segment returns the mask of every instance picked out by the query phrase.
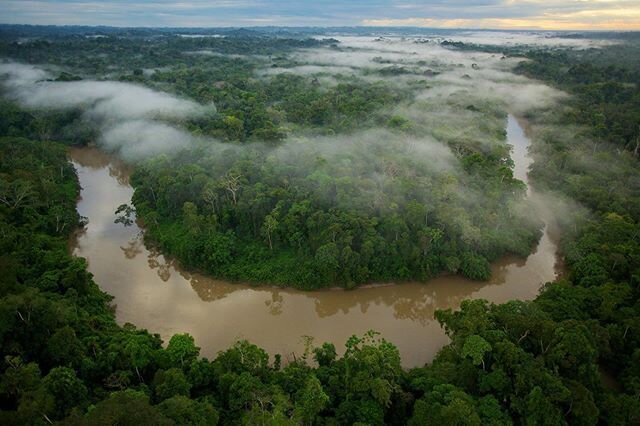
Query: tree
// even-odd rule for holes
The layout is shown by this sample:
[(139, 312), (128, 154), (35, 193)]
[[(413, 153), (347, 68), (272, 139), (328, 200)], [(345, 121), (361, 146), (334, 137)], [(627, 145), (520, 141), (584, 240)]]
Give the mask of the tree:
[(267, 236), (268, 241), (270, 250), (273, 250), (272, 235), (278, 227), (278, 219), (272, 214), (268, 214), (265, 218), (262, 228), (263, 234)]
[(144, 379), (140, 371), (152, 362), (155, 350), (152, 346), (150, 339), (144, 334), (137, 332), (131, 332), (123, 343), (124, 347), (122, 348), (123, 352), (128, 358), (130, 365), (134, 367), (135, 371), (140, 382), (144, 382)]
[(241, 186), (240, 182), (242, 175), (237, 173), (233, 173), (229, 172), (225, 177), (223, 181), (224, 188), (231, 194), (234, 206), (237, 205), (237, 194)]
[(437, 424), (478, 426), (482, 423), (475, 407), (475, 402), (471, 396), (449, 384), (441, 384), (435, 386), (432, 391), (416, 402), (414, 409), (414, 413), (408, 425)]
[(491, 351), (492, 347), (485, 339), (480, 336), (476, 335), (471, 335), (465, 339), (465, 342), (462, 349), (462, 356), (471, 358), (474, 365), (482, 364), (484, 371), (485, 367), (485, 363), (484, 358), (485, 353)]
[(74, 370), (66, 367), (56, 367), (50, 371), (48, 375), (43, 379), (41, 387), (38, 392), (37, 399), (43, 399), (50, 395), (53, 399), (55, 406), (52, 418), (61, 419), (68, 415), (73, 407), (84, 407), (88, 399), (88, 391), (85, 385), (77, 376)]
[(297, 416), (301, 419), (303, 424), (313, 424), (316, 417), (325, 407), (329, 401), (329, 396), (325, 393), (319, 380), (314, 375), (310, 375), (305, 384), (304, 388), (299, 391), (296, 400), (295, 409)]
[(465, 276), (475, 280), (485, 280), (489, 278), (491, 274), (490, 266), (486, 258), (477, 254), (471, 252), (467, 252), (462, 254), (461, 263), (461, 270)]
[(155, 399), (160, 402), (178, 395), (189, 397), (191, 386), (181, 369), (175, 368), (171, 368), (167, 370), (159, 370), (155, 375), (153, 382), (153, 384)]
[(142, 392), (130, 390), (113, 393), (99, 403), (83, 417), (72, 417), (68, 423), (72, 424), (92, 426), (107, 426), (116, 425), (128, 426), (149, 425), (168, 426), (174, 424), (172, 420), (161, 413), (161, 410), (149, 404), (149, 398)]
[(333, 241), (318, 248), (315, 255), (315, 261), (321, 273), (326, 277), (328, 277), (327, 281), (331, 282), (334, 281), (339, 267), (339, 254), (337, 246)]
[(185, 366), (196, 360), (199, 354), (200, 348), (196, 346), (193, 337), (186, 333), (184, 334), (177, 334), (172, 336), (166, 349), (166, 352), (169, 356), (171, 365), (179, 365), (184, 368)]
[(524, 419), (526, 425), (564, 425), (565, 422), (561, 412), (558, 407), (553, 404), (544, 394), (543, 390), (539, 387), (534, 387), (526, 398), (526, 410)]
[(331, 343), (323, 343), (320, 347), (314, 348), (314, 358), (320, 367), (326, 367), (331, 365), (335, 360), (337, 356), (335, 346)]
[(240, 140), (244, 139), (245, 132), (244, 125), (243, 121), (236, 117), (232, 115), (227, 115), (223, 120), (224, 127), (227, 138), (231, 140)]
[(202, 222), (201, 218), (198, 214), (198, 210), (197, 205), (191, 202), (185, 202), (182, 207), (182, 216), (184, 225), (190, 234), (195, 235), (199, 234), (202, 230)]
[(219, 415), (210, 403), (204, 401), (202, 402), (196, 401), (181, 395), (177, 395), (163, 401), (157, 406), (158, 411), (168, 418), (174, 421), (176, 425), (190, 425), (213, 426), (218, 425)]
[(376, 337), (377, 333), (369, 331), (361, 338), (353, 336), (347, 341), (345, 354), (342, 360), (345, 370), (344, 381), (348, 399), (357, 398), (365, 399), (369, 398), (384, 407), (388, 407), (391, 402), (391, 397), (398, 389), (397, 380), (401, 373), (400, 358), (397, 348), (385, 340)]
[(41, 380), (40, 375), (40, 369), (36, 363), (30, 363), (26, 364), (18, 357), (5, 356), (5, 362), (8, 366), (0, 380), (0, 394), (7, 396), (17, 402), (24, 393), (34, 391), (39, 385)]
[(8, 182), (0, 178), (0, 202), (12, 209), (17, 209), (32, 199), (34, 195), (31, 183), (22, 179), (17, 179), (11, 182)]
[(57, 330), (49, 340), (47, 343), (47, 352), (53, 362), (58, 365), (76, 366), (80, 364), (84, 350), (82, 344), (76, 335), (75, 330), (68, 325)]

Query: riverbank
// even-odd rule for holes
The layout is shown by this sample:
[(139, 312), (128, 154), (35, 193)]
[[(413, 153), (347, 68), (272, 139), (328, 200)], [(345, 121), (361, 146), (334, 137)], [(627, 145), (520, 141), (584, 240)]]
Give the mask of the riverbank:
[[(442, 276), (425, 283), (377, 284), (363, 287), (350, 292), (325, 290), (309, 292), (273, 287), (258, 287), (226, 282), (183, 270), (176, 262), (145, 246), (141, 230), (136, 224), (126, 227), (114, 223), (114, 210), (121, 204), (130, 202), (133, 191), (128, 182), (129, 171), (123, 163), (95, 148), (73, 148), (69, 154), (77, 169), (82, 188), (82, 197), (78, 205), (79, 213), (89, 219), (86, 231), (79, 236), (73, 253), (88, 259), (89, 269), (102, 289), (114, 297), (118, 322), (122, 324), (129, 322), (158, 333), (166, 340), (175, 333), (187, 332), (194, 336), (204, 355), (211, 357), (230, 346), (239, 338), (246, 338), (273, 354), (279, 353), (285, 356), (303, 351), (302, 336), (312, 336), (316, 342), (332, 342), (340, 349), (349, 336), (375, 329), (398, 347), (405, 367), (418, 366), (431, 360), (448, 339), (433, 316), (437, 309), (457, 308), (464, 299), (485, 299), (499, 304), (512, 299), (529, 300), (536, 296), (541, 285), (554, 279), (557, 247), (552, 238), (545, 232), (534, 252), (525, 259), (510, 256), (493, 263), (491, 279), (484, 283), (455, 276)], [(510, 116), (507, 128), (509, 143), (525, 154), (528, 141), (515, 119)], [(527, 155), (518, 155), (517, 170), (526, 170), (529, 164), (520, 164)]]

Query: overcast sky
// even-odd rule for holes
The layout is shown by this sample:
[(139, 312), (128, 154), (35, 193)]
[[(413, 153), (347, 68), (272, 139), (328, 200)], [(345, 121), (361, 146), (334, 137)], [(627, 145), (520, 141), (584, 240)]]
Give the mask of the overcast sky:
[(165, 26), (198, 27), (280, 25), (285, 26), (337, 26), (378, 25), (439, 27), (450, 28), (482, 28), (596, 30), (640, 30), (640, 0), (391, 0), (103, 0), (0, 0), (0, 22), (5, 23), (134, 26)]

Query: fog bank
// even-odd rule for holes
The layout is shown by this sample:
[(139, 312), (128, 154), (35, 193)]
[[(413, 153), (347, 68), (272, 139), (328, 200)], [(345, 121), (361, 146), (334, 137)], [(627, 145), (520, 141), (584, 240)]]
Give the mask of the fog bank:
[(119, 151), (129, 159), (139, 159), (156, 154), (169, 152), (188, 147), (195, 140), (190, 134), (181, 128), (180, 123), (187, 119), (200, 117), (206, 114), (215, 112), (215, 105), (204, 106), (189, 100), (181, 99), (172, 95), (129, 83), (105, 81), (77, 81), (65, 82), (51, 81), (52, 75), (42, 68), (15, 63), (0, 64), (0, 76), (4, 77), (4, 86), (10, 99), (29, 109), (60, 110), (81, 109), (83, 117), (92, 127), (97, 126), (100, 132), (97, 142), (112, 151)]

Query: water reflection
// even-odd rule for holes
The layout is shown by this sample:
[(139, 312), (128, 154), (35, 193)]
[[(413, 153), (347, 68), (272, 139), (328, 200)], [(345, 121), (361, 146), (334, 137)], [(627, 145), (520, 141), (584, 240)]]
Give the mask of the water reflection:
[[(181, 270), (176, 262), (145, 246), (140, 229), (135, 225), (124, 227), (114, 222), (116, 206), (130, 201), (132, 190), (128, 183), (129, 171), (124, 164), (94, 148), (71, 149), (70, 155), (78, 171), (82, 189), (82, 197), (78, 204), (80, 214), (90, 219), (85, 231), (78, 234), (73, 253), (88, 258), (89, 268), (101, 288), (114, 296), (117, 307), (117, 318), (120, 323), (130, 322), (160, 334), (166, 339), (176, 332), (189, 332), (194, 336), (204, 355), (211, 357), (240, 338), (247, 338), (272, 353), (282, 353), (286, 359), (303, 350), (301, 336), (312, 336), (316, 342), (331, 341), (340, 349), (349, 336), (374, 328), (399, 347), (405, 366), (415, 366), (430, 360), (448, 340), (434, 318), (435, 309), (456, 308), (466, 298), (484, 298), (497, 303), (512, 299), (532, 299), (542, 284), (554, 278), (556, 273), (556, 245), (546, 230), (535, 252), (526, 259), (508, 257), (492, 265), (492, 280), (481, 283), (454, 276), (444, 276), (426, 283), (406, 283), (395, 285), (375, 285), (353, 291), (332, 290), (308, 292), (270, 287), (255, 287), (230, 283)], [(527, 140), (522, 129), (513, 117), (508, 117), (508, 139), (514, 146), (515, 175), (526, 181), (526, 174), (530, 161), (527, 155)], [(528, 196), (536, 197), (531, 190)]]
[(142, 253), (142, 247), (143, 243), (142, 241), (141, 234), (137, 234), (135, 238), (131, 239), (126, 245), (120, 247), (124, 254), (127, 259), (134, 259), (138, 254)]

